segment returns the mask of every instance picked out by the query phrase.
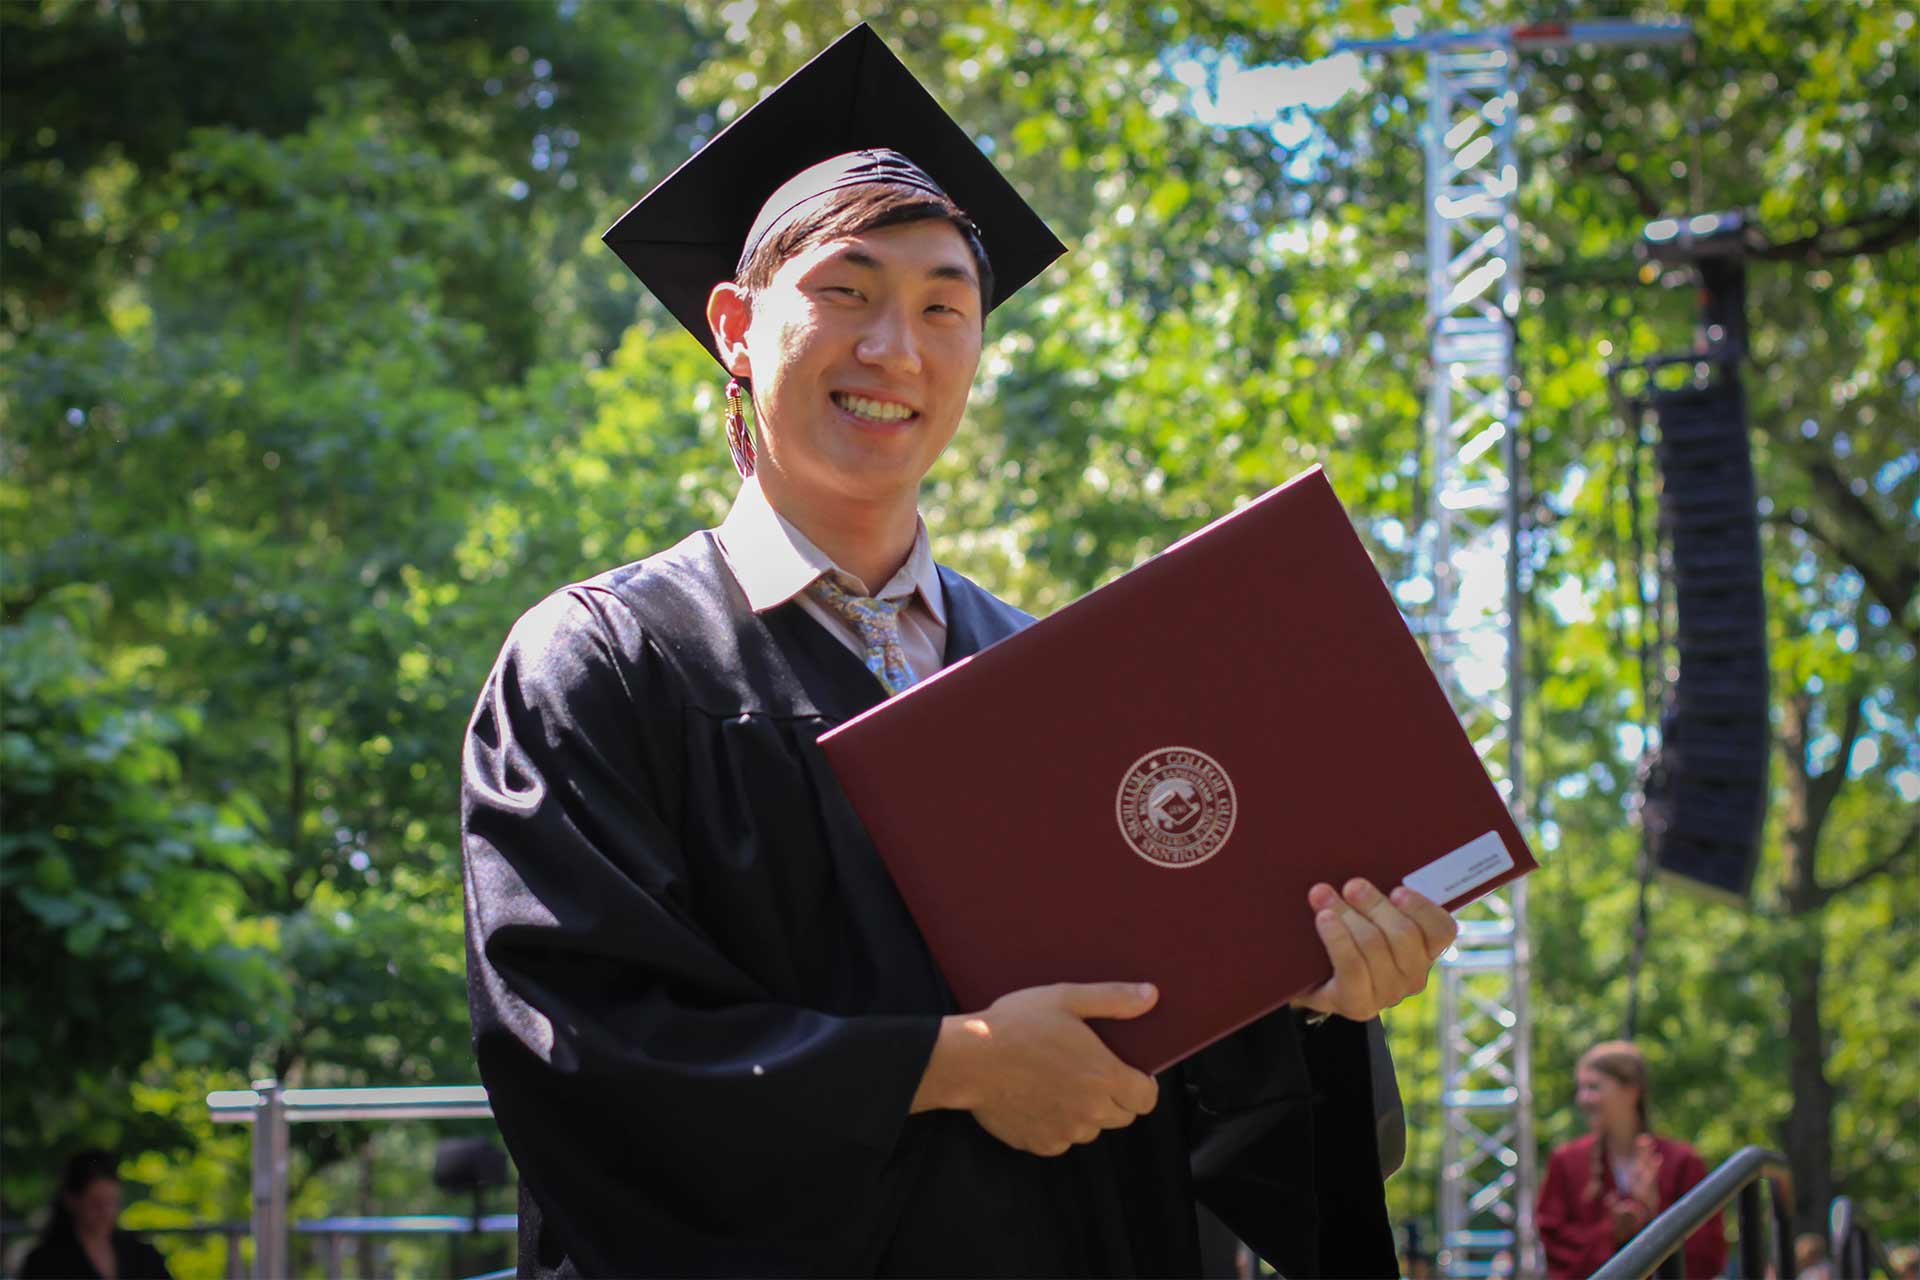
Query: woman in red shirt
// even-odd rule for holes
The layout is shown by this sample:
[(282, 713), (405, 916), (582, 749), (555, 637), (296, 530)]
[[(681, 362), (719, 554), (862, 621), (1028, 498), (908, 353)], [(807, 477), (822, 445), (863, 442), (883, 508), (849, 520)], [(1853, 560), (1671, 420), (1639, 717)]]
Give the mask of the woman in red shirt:
[[(1588, 1120), (1591, 1133), (1556, 1150), (1550, 1158), (1537, 1209), (1537, 1226), (1546, 1254), (1548, 1275), (1556, 1280), (1588, 1277), (1642, 1228), (1705, 1177), (1707, 1170), (1699, 1155), (1683, 1141), (1653, 1135), (1648, 1118), (1648, 1075), (1644, 1059), (1630, 1042), (1610, 1041), (1596, 1045), (1583, 1056), (1576, 1070), (1576, 1102)], [(1719, 1275), (1726, 1258), (1724, 1227), (1718, 1216), (1684, 1242), (1684, 1276), (1703, 1280)]]

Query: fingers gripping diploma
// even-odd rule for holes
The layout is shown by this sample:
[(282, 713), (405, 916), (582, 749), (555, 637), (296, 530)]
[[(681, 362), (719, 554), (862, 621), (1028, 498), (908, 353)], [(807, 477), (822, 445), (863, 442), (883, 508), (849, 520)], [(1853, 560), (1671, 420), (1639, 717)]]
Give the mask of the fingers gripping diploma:
[(1155, 1108), (1158, 1090), (1154, 1079), (1118, 1060), (1087, 1024), (1090, 1018), (1131, 1019), (1152, 1009), (1158, 994), (1148, 983), (1053, 984), (1010, 993), (979, 1014), (946, 1017), (912, 1108), (915, 1112), (941, 1107), (968, 1110), (989, 1133), (1017, 1149), (1044, 1156), (1060, 1155), (1076, 1144), (1091, 1142), (1104, 1130), (1121, 1128)]
[(1432, 966), (1457, 937), (1458, 925), (1448, 913), (1421, 894), (1402, 885), (1385, 895), (1363, 878), (1349, 881), (1339, 894), (1328, 884), (1315, 885), (1309, 894), (1315, 926), (1335, 967), (1331, 980), (1295, 1000), (1295, 1004), (1361, 1022), (1423, 989)]

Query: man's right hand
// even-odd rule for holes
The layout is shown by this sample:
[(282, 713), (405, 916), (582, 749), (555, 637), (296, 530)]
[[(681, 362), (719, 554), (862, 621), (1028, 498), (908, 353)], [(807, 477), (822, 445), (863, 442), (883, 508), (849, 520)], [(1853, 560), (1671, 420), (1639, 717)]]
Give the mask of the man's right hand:
[(1121, 1128), (1155, 1108), (1158, 1092), (1154, 1079), (1118, 1060), (1086, 1023), (1092, 1018), (1133, 1019), (1151, 1010), (1158, 996), (1152, 985), (1129, 983), (1062, 984), (1010, 992), (981, 1013), (944, 1018), (937, 1043), (911, 1108), (916, 1112), (938, 1108), (967, 1109), (989, 1133), (1015, 1148), (1043, 1156), (1060, 1155), (1076, 1144), (1094, 1141), (1103, 1130)]

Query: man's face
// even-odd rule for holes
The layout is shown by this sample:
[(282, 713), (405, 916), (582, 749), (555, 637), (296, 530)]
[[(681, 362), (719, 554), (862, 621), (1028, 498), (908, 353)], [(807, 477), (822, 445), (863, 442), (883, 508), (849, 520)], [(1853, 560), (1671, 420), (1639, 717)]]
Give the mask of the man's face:
[(768, 286), (752, 293), (745, 335), (745, 374), (752, 378), (760, 443), (758, 474), (771, 499), (806, 510), (917, 500), (919, 482), (950, 441), (964, 412), (982, 345), (982, 304), (974, 260), (958, 230), (945, 220), (932, 219), (892, 226), (811, 247), (781, 265)]

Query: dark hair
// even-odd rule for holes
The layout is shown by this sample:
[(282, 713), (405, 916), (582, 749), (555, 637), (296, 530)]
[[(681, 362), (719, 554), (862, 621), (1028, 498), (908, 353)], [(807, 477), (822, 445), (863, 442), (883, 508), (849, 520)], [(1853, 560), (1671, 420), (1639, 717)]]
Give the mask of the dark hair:
[(114, 1156), (104, 1150), (88, 1149), (73, 1154), (67, 1161), (53, 1197), (50, 1216), (39, 1237), (41, 1243), (74, 1237), (74, 1225), (72, 1215), (66, 1203), (68, 1197), (77, 1195), (101, 1179), (119, 1182), (118, 1163)]
[(749, 257), (739, 263), (735, 282), (751, 291), (766, 287), (782, 263), (815, 245), (887, 227), (928, 220), (943, 220), (955, 227), (967, 245), (978, 273), (984, 312), (993, 295), (992, 268), (975, 223), (949, 198), (922, 190), (884, 183), (868, 183), (833, 191), (822, 199), (817, 209), (762, 239)]

